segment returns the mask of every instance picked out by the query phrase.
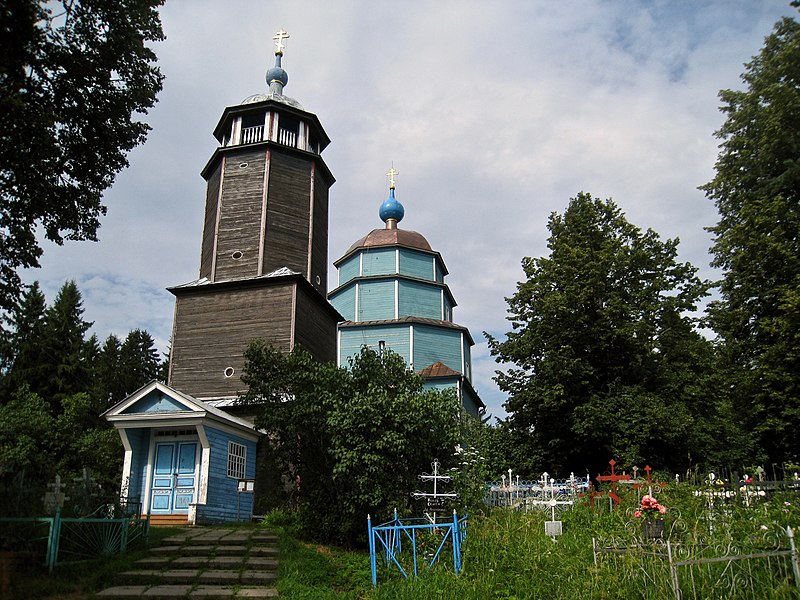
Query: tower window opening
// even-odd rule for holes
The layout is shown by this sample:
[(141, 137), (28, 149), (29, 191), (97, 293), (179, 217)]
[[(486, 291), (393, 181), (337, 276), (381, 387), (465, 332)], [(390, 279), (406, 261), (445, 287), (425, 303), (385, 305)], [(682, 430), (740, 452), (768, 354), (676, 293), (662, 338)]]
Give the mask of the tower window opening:
[(224, 375), (226, 378), (230, 378), (234, 375), (235, 371), (233, 367), (227, 367), (224, 371)]
[(232, 252), (231, 257), (234, 260), (239, 260), (243, 258), (243, 252), (239, 250), (235, 250), (237, 251)]
[(278, 142), (283, 145), (294, 147), (297, 147), (297, 140), (299, 128), (299, 121), (285, 115), (281, 115), (279, 120), (278, 137)]
[(262, 141), (264, 137), (264, 113), (242, 116), (241, 128), (241, 143), (244, 144), (256, 143)]

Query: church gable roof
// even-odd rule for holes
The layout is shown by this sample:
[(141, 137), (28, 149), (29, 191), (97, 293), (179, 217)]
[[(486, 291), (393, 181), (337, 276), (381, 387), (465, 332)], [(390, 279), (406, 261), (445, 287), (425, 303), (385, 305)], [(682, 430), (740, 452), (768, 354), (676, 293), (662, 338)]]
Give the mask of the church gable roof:
[(118, 426), (139, 427), (154, 425), (164, 425), (166, 421), (182, 422), (191, 421), (212, 421), (241, 430), (245, 430), (252, 434), (255, 429), (253, 424), (243, 419), (234, 416), (207, 403), (183, 393), (157, 381), (152, 381), (135, 392), (105, 412), (102, 416), (108, 421)]

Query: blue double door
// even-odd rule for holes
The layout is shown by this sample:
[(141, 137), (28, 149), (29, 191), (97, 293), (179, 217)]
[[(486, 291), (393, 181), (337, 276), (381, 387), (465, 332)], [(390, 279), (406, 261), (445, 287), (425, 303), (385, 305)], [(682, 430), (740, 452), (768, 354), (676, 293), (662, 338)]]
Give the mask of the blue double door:
[(152, 514), (187, 514), (190, 505), (194, 500), (197, 477), (197, 441), (179, 442), (157, 442), (155, 446), (155, 455), (151, 493), (150, 509)]

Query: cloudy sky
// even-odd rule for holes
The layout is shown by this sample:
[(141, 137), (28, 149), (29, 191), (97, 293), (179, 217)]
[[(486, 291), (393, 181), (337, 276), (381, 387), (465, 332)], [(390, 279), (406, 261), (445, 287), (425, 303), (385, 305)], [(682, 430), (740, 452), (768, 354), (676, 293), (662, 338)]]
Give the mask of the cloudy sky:
[[(380, 225), (376, 210), (388, 193), (385, 174), (393, 162), (398, 171), (397, 196), (407, 210), (401, 227), (423, 233), (451, 271), (447, 281), (458, 303), (453, 319), (472, 330), (474, 385), (494, 415), (502, 416), (505, 398), (491, 379), (496, 366), (488, 353), (483, 331), (501, 336), (508, 328), (505, 299), (522, 277), (521, 257), (546, 255), (547, 220), (581, 190), (616, 201), (632, 223), (681, 240), (680, 258), (700, 268), (702, 276), (713, 278), (708, 251), (710, 239), (704, 228), (716, 222), (715, 208), (696, 187), (712, 178), (718, 143), (712, 134), (722, 123), (718, 90), (739, 87), (743, 64), (756, 54), (778, 18), (797, 14), (787, 0), (602, 0), (397, 1), (373, 0), (261, 1), (170, 0), (161, 12), (166, 41), (155, 46), (166, 81), (157, 106), (146, 118), (153, 128), (145, 145), (130, 153), (130, 164), (106, 195), (108, 213), (99, 232), (100, 242), (46, 246), (41, 269), (26, 274), (28, 282), (38, 278), (50, 303), (65, 279), (75, 279), (84, 296), (85, 316), (101, 340), (111, 333), (124, 337), (131, 328), (146, 328), (165, 350), (170, 334), (174, 303), (166, 287), (197, 279), (205, 186), (199, 173), (217, 145), (211, 133), (224, 108), (266, 89), (263, 72), (273, 63), (273, 34), (282, 27), (290, 33), (283, 64), (290, 77), (285, 92), (318, 116), (333, 142), (323, 156), (338, 181), (331, 190), (329, 257), (332, 263), (356, 240)], [(336, 271), (331, 265), (330, 290), (336, 285)]]

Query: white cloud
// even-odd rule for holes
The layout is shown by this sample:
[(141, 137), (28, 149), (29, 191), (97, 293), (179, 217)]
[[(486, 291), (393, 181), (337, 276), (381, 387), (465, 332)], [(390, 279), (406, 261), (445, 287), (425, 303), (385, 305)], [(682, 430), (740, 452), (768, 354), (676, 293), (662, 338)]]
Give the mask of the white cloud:
[(779, 16), (796, 14), (784, 0), (683, 2), (480, 2), (432, 1), (258, 2), (167, 2), (162, 12), (167, 40), (156, 48), (166, 80), (159, 104), (146, 119), (154, 127), (147, 144), (131, 153), (131, 165), (105, 197), (110, 210), (99, 233), (102, 242), (47, 247), (42, 270), (27, 275), (45, 282), (49, 301), (66, 278), (75, 278), (85, 298), (86, 314), (100, 337), (144, 327), (165, 347), (171, 328), (173, 297), (163, 289), (197, 277), (205, 186), (199, 173), (217, 145), (211, 134), (223, 109), (264, 88), (263, 74), (271, 62), (273, 32), (282, 26), (290, 32), (284, 63), (290, 78), (286, 93), (317, 114), (333, 141), (324, 156), (338, 181), (331, 191), (330, 260), (338, 259), (354, 241), (381, 224), (376, 210), (386, 195), (385, 174), (392, 160), (401, 173), (396, 191), (407, 212), (402, 226), (419, 231), (440, 251), (451, 273), (448, 280), (459, 304), (454, 319), (470, 328), (477, 344), (474, 354), (475, 384), (496, 415), (504, 398), (490, 380), (495, 368), (480, 331), (506, 332), (506, 301), (521, 277), (520, 258), (546, 254), (547, 218), (580, 190), (615, 199), (633, 223), (681, 240), (681, 256), (711, 275), (707, 250), (711, 240), (703, 228), (715, 222), (715, 209), (696, 188), (711, 178), (718, 145), (712, 134), (722, 124), (717, 91), (738, 85), (743, 63), (756, 53)]

